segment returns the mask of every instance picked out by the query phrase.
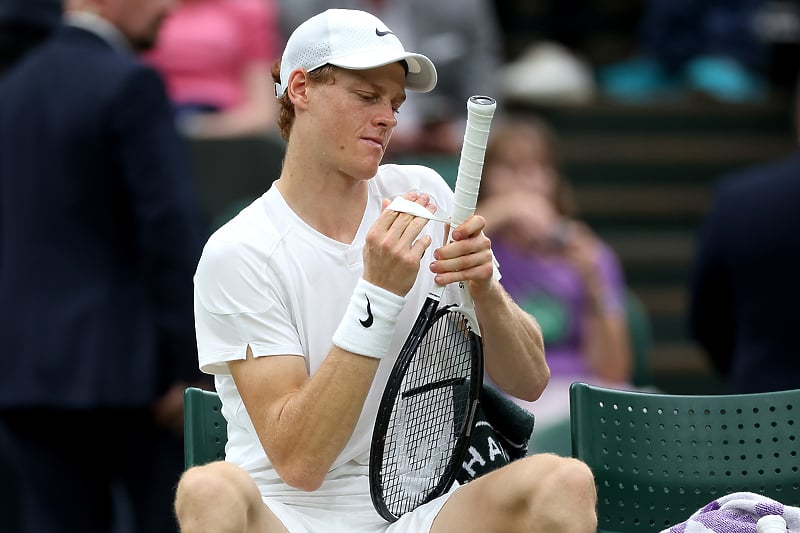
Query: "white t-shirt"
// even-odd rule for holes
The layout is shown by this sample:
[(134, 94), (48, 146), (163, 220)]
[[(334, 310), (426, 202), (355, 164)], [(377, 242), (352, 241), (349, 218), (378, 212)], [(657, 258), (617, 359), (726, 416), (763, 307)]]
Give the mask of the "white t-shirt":
[[(448, 217), (453, 207), (452, 191), (440, 175), (425, 166), (383, 165), (373, 179), (368, 182), (369, 194), (365, 213), (355, 238), (351, 245), (335, 241), (311, 228), (292, 211), (274, 186), (215, 233), (206, 245), (195, 275), (195, 316), (201, 370), (215, 375), (216, 387), (223, 404), (222, 412), (228, 422), (227, 460), (241, 466), (253, 476), (265, 498), (276, 497), (284, 503), (311, 506), (320, 505), (319, 498), (328, 496), (327, 503), (343, 496), (368, 494), (367, 473), (371, 433), (381, 395), (393, 363), (433, 283), (433, 276), (427, 267), (433, 259), (433, 251), (444, 242), (445, 224), (434, 221), (429, 222), (422, 232), (432, 237), (432, 244), (421, 261), (420, 273), (400, 315), (389, 351), (390, 356), (382, 360), (353, 435), (331, 468), (321, 489), (308, 493), (293, 489), (280, 480), (264, 451), (227, 368), (227, 361), (244, 359), (249, 344), (255, 357), (292, 354), (304, 357), (310, 376), (318, 369), (331, 348), (331, 339), (344, 313), (363, 268), (362, 250), (367, 232), (379, 215), (383, 198), (391, 199), (412, 190), (429, 193), (438, 207), (437, 216)], [(443, 298), (444, 304), (458, 299), (456, 285), (451, 285)]]

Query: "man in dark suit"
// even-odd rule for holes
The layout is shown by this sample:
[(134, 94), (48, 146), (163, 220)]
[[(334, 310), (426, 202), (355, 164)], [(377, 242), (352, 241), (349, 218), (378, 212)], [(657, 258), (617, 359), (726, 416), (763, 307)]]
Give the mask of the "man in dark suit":
[(0, 84), (0, 299), (3, 315), (0, 324), (0, 420), (10, 439), (19, 473), (20, 529), (26, 533), (108, 533), (116, 520), (113, 503), (122, 495), (132, 519), (125, 530), (156, 532), (176, 531), (171, 494), (182, 467), (182, 389), (199, 380), (192, 308), (192, 279), (206, 231), (200, 216), (184, 145), (174, 130), (170, 106), (160, 76), (137, 61), (134, 53), (155, 43), (158, 28), (174, 0), (84, 0), (55, 34), (10, 70)]
[(800, 304), (800, 240), (797, 235), (800, 222), (800, 151), (789, 158), (747, 170), (721, 182), (701, 231), (690, 285), (690, 333), (706, 351), (716, 368), (729, 378), (731, 392), (743, 393), (792, 389), (800, 386), (800, 352), (797, 347), (798, 311)]
[(12, 66), (28, 52), (46, 40), (58, 25), (62, 15), (62, 0), (0, 0), (0, 78)]

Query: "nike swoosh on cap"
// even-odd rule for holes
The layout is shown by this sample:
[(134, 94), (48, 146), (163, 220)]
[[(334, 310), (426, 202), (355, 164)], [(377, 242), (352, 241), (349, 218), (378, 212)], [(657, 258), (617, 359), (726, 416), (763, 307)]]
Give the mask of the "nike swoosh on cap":
[(388, 30), (384, 31), (380, 31), (380, 30), (376, 28), (376, 35), (380, 37), (388, 35), (394, 35), (393, 32)]

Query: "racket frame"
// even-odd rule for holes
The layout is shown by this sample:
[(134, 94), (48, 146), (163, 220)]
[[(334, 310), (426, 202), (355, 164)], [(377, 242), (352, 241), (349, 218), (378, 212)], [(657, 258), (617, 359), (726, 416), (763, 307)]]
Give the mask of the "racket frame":
[[(396, 521), (400, 516), (391, 511), (385, 503), (381, 470), (383, 465), (386, 435), (391, 419), (391, 415), (407, 371), (424, 336), (434, 324), (448, 313), (458, 312), (465, 317), (469, 328), (470, 344), (472, 359), (469, 395), (470, 404), (445, 473), (418, 505), (431, 501), (449, 490), (455, 480), (459, 467), (468, 449), (483, 380), (483, 354), (480, 333), (470, 294), (462, 281), (460, 285), (463, 303), (461, 307), (453, 305), (438, 309), (445, 286), (436, 284), (429, 293), (393, 367), (379, 405), (371, 442), (369, 472), (370, 492), (374, 507), (383, 518), (391, 522)], [(490, 126), (496, 107), (496, 102), (492, 97), (476, 95), (467, 100), (467, 125), (459, 163), (454, 193), (454, 207), (451, 219), (452, 228), (462, 223), (474, 213), (480, 184), (485, 149), (488, 139)]]
[[(387, 505), (384, 499), (383, 482), (381, 470), (377, 465), (383, 465), (386, 435), (391, 419), (391, 414), (395, 404), (403, 393), (401, 389), (407, 371), (412, 362), (420, 344), (428, 331), (448, 314), (456, 312), (462, 314), (469, 324), (470, 318), (460, 307), (454, 304), (438, 308), (439, 298), (431, 295), (438, 292), (435, 288), (427, 299), (395, 363), (380, 402), (373, 434), (370, 455), (370, 492), (374, 507), (385, 520), (395, 522), (402, 514), (393, 512)], [(456, 441), (453, 452), (443, 475), (438, 482), (417, 505), (422, 505), (447, 492), (455, 482), (459, 467), (468, 451), (470, 439), (479, 402), (480, 389), (483, 381), (483, 356), (481, 337), (473, 330), (468, 331), (471, 359), (468, 396), (469, 406), (462, 427), (458, 429)]]

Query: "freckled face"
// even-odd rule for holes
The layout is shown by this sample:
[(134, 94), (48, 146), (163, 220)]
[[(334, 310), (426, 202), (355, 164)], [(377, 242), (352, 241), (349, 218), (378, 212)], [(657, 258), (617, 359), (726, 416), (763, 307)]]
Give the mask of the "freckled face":
[(339, 172), (356, 179), (364, 180), (372, 178), (375, 174), (384, 154), (394, 128), (397, 124), (397, 114), (405, 98), (405, 71), (400, 63), (392, 64), (368, 70), (354, 70), (336, 69), (334, 83), (316, 85), (310, 91), (314, 94), (308, 105), (318, 132), (317, 140), (329, 161)]

